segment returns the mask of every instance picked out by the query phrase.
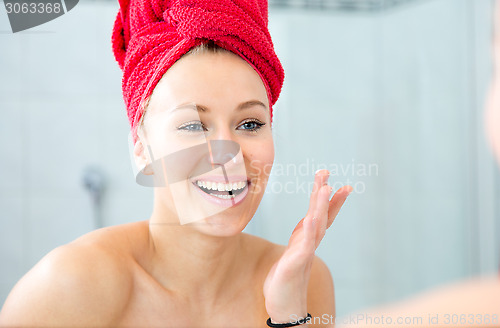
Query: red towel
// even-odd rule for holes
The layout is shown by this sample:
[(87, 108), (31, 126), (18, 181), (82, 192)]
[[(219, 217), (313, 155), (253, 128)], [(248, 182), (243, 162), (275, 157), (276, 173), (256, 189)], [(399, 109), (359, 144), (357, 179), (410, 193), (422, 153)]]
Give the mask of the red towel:
[(112, 41), (114, 54), (123, 72), (122, 89), (134, 143), (137, 138), (137, 125), (143, 113), (142, 103), (151, 93), (163, 75), (179, 58), (193, 47), (208, 39), (242, 57), (259, 73), (266, 87), (272, 116), (272, 107), (278, 99), (284, 81), (284, 71), (275, 51), (268, 28), (268, 7), (267, 0), (119, 0), (120, 10), (116, 18), (113, 30)]

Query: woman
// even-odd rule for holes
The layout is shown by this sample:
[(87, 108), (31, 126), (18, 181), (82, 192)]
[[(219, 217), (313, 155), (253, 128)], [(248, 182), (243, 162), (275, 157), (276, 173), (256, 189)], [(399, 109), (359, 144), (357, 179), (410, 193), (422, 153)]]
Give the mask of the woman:
[(262, 198), (274, 157), (274, 150), (271, 129), (272, 105), (276, 102), (283, 80), (282, 69), (272, 47), (267, 27), (267, 2), (193, 1), (157, 2), (135, 1), (131, 4), (123, 1), (116, 21), (113, 40), (115, 55), (124, 72), (123, 89), (134, 145), (134, 157), (144, 177), (151, 177), (155, 187), (153, 212), (148, 220), (96, 230), (52, 251), (18, 282), (7, 299), (0, 315), (0, 326), (22, 326), (237, 327), (289, 326), (302, 324), (307, 314), (335, 316), (335, 308), (332, 278), (327, 266), (313, 254), (352, 188), (348, 186), (339, 189), (330, 201), (332, 189), (327, 183), (328, 170), (317, 171), (308, 211), (293, 232), (287, 248), (241, 232), (254, 215)]

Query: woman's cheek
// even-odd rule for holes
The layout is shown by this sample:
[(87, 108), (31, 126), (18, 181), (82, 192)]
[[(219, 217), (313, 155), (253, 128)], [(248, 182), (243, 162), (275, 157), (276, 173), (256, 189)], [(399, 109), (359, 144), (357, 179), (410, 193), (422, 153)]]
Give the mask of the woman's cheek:
[(263, 144), (262, 143), (255, 145), (249, 153), (248, 157), (250, 161), (250, 167), (251, 165), (253, 175), (257, 175), (261, 179), (264, 175), (268, 176), (272, 167), (274, 160), (274, 146), (272, 142), (267, 142)]

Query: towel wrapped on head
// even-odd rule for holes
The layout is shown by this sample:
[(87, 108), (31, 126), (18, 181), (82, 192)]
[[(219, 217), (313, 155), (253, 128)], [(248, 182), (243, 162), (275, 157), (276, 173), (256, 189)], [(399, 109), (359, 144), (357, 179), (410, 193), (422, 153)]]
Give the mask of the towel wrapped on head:
[(119, 0), (120, 8), (114, 24), (112, 38), (113, 52), (123, 72), (122, 88), (134, 144), (137, 139), (137, 126), (144, 112), (144, 101), (148, 98), (163, 75), (178, 59), (192, 48), (211, 39), (218, 45), (240, 56), (250, 64), (259, 74), (267, 90), (272, 120), (272, 107), (278, 99), (284, 80), (284, 71), (275, 51), (268, 28), (268, 0)]

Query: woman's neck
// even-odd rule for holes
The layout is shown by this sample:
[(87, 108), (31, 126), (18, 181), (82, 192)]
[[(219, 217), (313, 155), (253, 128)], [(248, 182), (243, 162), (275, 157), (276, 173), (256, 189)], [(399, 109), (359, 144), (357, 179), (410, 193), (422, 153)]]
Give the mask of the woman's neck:
[(213, 236), (199, 231), (194, 227), (189, 225), (169, 224), (164, 224), (159, 216), (166, 215), (154, 211), (149, 223), (149, 270), (151, 274), (162, 286), (175, 295), (188, 298), (195, 303), (202, 303), (211, 308), (227, 297), (232, 297), (228, 293), (235, 290), (243, 279), (251, 278), (242, 276), (252, 271), (247, 269), (251, 264), (248, 257), (244, 254), (244, 235), (240, 233), (226, 237)]

